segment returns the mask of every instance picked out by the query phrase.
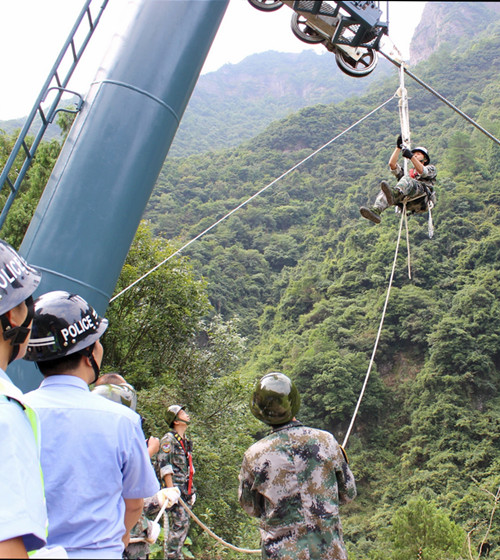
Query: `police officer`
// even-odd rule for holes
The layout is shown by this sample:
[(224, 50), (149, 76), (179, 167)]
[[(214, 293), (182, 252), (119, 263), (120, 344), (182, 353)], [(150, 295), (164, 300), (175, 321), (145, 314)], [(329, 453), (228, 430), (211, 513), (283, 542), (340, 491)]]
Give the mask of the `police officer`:
[(97, 380), (103, 355), (100, 339), (109, 324), (82, 297), (63, 291), (54, 291), (43, 295), (35, 301), (33, 327), (26, 358), (36, 362), (44, 377), (40, 388), (27, 394), (25, 399), (38, 411), (43, 432), (41, 462), (44, 474), (49, 524), (48, 544), (64, 546), (70, 558), (120, 558), (132, 527), (138, 520), (143, 508), (143, 498), (155, 495), (159, 486), (146, 449), (139, 415), (130, 409), (91, 393), (88, 386)]
[[(434, 189), (437, 174), (436, 167), (430, 164), (429, 153), (425, 147), (420, 146), (410, 150), (404, 146), (401, 136), (396, 140), (396, 146), (389, 160), (389, 167), (398, 180), (396, 186), (391, 186), (386, 181), (382, 181), (380, 186), (381, 190), (371, 208), (360, 206), (360, 212), (362, 216), (377, 224), (381, 222), (381, 213), (390, 206), (395, 205), (402, 207), (403, 201), (407, 200), (407, 211), (414, 212), (420, 212), (428, 210), (429, 200), (434, 205), (436, 199)], [(405, 175), (403, 170), (397, 161), (400, 154), (411, 162), (413, 166), (408, 175)]]
[(255, 417), (272, 427), (271, 433), (253, 445), (245, 452), (239, 476), (239, 501), (245, 511), (250, 515), (260, 519), (262, 558), (277, 560), (347, 560), (339, 514), (339, 505), (351, 501), (356, 495), (356, 486), (344, 452), (333, 436), (328, 432), (303, 426), (295, 417), (300, 407), (300, 398), (294, 383), (284, 374), (276, 372), (267, 374), (256, 383), (251, 399), (251, 410)]
[[(155, 495), (144, 500), (144, 508), (141, 516), (130, 532), (131, 537), (130, 542), (124, 551), (123, 558), (129, 560), (145, 560), (149, 557), (151, 544), (155, 543), (160, 533), (161, 526), (147, 517), (158, 514), (166, 500), (168, 508), (176, 503), (180, 494), (177, 488), (163, 488)], [(126, 406), (135, 411), (137, 403), (137, 395), (135, 390), (119, 373), (107, 373), (99, 377), (91, 393), (100, 395), (108, 399)], [(159, 451), (159, 439), (152, 437), (147, 440), (148, 453), (151, 459)]]
[[(191, 420), (183, 405), (172, 405), (167, 409), (166, 420), (171, 429), (160, 441), (160, 451), (158, 455), (158, 463), (162, 480), (167, 488), (177, 487), (180, 491), (181, 498), (188, 505), (192, 507), (196, 499), (195, 488), (193, 483), (194, 469), (192, 458), (192, 446), (190, 441), (184, 436)], [(169, 532), (167, 542), (167, 550), (166, 559), (183, 559), (182, 548), (188, 533), (190, 521), (189, 515), (180, 503), (176, 503), (169, 512), (170, 518)]]
[(0, 558), (16, 558), (27, 557), (27, 552), (40, 548), (46, 543), (46, 527), (47, 519), (39, 461), (37, 441), (39, 430), (36, 414), (25, 402), (22, 392), (12, 383), (5, 371), (9, 363), (24, 356), (28, 342), (33, 314), (33, 304), (32, 295), (41, 280), (41, 274), (25, 262), (9, 244), (0, 239), (0, 435)]

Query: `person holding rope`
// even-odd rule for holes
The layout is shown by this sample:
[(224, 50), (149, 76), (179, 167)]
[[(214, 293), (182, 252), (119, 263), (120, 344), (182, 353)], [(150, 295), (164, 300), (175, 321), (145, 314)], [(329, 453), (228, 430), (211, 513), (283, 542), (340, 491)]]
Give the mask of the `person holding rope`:
[(356, 497), (356, 484), (345, 453), (332, 434), (324, 431), (304, 426), (295, 418), (300, 406), (300, 398), (294, 383), (284, 373), (274, 372), (264, 376), (256, 383), (251, 399), (250, 408), (254, 416), (272, 428), (271, 433), (253, 445), (245, 452), (239, 476), (239, 501), (244, 510), (250, 515), (260, 519), (262, 558), (274, 560), (296, 560), (300, 559), (347, 560), (339, 514), (339, 504), (345, 504)]
[[(177, 487), (180, 492), (180, 496), (187, 505), (192, 507), (196, 501), (195, 487), (193, 483), (194, 468), (192, 458), (192, 445), (185, 435), (190, 422), (190, 418), (183, 405), (172, 405), (167, 409), (166, 420), (171, 430), (161, 439), (157, 462), (160, 470), (160, 477), (167, 488)], [(170, 523), (166, 548), (167, 552), (166, 559), (183, 559), (182, 549), (188, 533), (190, 524), (190, 518), (188, 513), (180, 503), (176, 503), (169, 511)]]
[[(150, 516), (157, 515), (165, 503), (165, 507), (172, 507), (178, 500), (180, 494), (177, 488), (163, 488), (154, 496), (144, 499), (144, 507), (141, 516), (130, 532), (130, 541), (123, 554), (123, 560), (148, 560), (151, 551), (149, 546), (156, 542), (161, 530), (159, 523), (151, 520)], [(114, 372), (103, 374), (96, 382), (91, 392), (123, 405), (136, 411), (137, 401), (137, 394), (133, 386), (127, 383), (125, 379), (119, 374)], [(160, 446), (159, 438), (151, 437), (146, 442), (148, 453), (151, 459), (158, 453)]]
[[(360, 206), (360, 212), (363, 217), (377, 224), (381, 223), (381, 213), (390, 206), (396, 205), (403, 209), (403, 203), (407, 201), (406, 207), (408, 212), (427, 212), (429, 203), (435, 204), (435, 197), (434, 186), (437, 174), (436, 167), (430, 164), (430, 159), (427, 149), (423, 147), (418, 147), (410, 150), (403, 145), (402, 137), (398, 136), (395, 148), (389, 160), (389, 168), (399, 181), (394, 187), (389, 185), (385, 180), (380, 183), (381, 190), (371, 208)], [(413, 167), (407, 176), (398, 162), (399, 154), (411, 161)]]

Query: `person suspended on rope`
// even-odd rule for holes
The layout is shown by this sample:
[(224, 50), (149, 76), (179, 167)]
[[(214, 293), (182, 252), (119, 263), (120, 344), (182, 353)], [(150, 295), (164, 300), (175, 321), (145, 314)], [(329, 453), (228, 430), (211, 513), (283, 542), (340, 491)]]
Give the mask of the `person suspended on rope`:
[[(161, 439), (157, 462), (159, 467), (162, 480), (167, 488), (178, 488), (182, 500), (192, 508), (196, 499), (196, 490), (193, 482), (194, 468), (192, 458), (192, 445), (185, 435), (190, 422), (190, 418), (183, 405), (172, 405), (167, 409), (166, 420), (171, 430)], [(188, 533), (190, 524), (190, 516), (180, 503), (175, 503), (168, 513), (171, 520), (167, 543), (166, 558), (179, 560), (183, 558), (182, 549)]]
[(332, 434), (328, 432), (304, 426), (296, 418), (300, 405), (300, 396), (294, 383), (284, 373), (274, 372), (263, 376), (255, 385), (250, 402), (251, 411), (254, 416), (272, 428), (271, 433), (248, 448), (244, 455), (239, 476), (239, 501), (243, 509), (250, 515), (260, 519), (262, 559), (283, 559), (316, 558), (324, 560), (347, 560), (339, 514), (339, 505), (352, 501), (356, 495), (356, 484), (345, 453)]
[[(373, 206), (369, 207), (362, 206), (359, 211), (363, 217), (377, 224), (381, 222), (381, 213), (390, 206), (396, 205), (402, 209), (405, 199), (407, 212), (417, 213), (427, 211), (430, 203), (433, 207), (435, 203), (435, 184), (437, 172), (436, 167), (430, 164), (430, 159), (427, 148), (420, 146), (410, 150), (404, 146), (401, 136), (398, 136), (395, 149), (392, 154), (389, 161), (389, 168), (399, 181), (394, 187), (384, 180), (380, 185), (381, 191), (377, 196)], [(408, 175), (404, 174), (403, 168), (398, 164), (398, 158), (400, 154), (411, 161), (413, 166)]]

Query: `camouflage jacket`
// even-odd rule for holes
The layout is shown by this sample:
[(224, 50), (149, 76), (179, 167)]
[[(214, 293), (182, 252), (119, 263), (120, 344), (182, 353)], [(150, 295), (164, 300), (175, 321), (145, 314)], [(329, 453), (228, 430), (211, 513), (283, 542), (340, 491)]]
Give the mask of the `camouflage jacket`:
[[(414, 180), (416, 180), (424, 185), (432, 192), (434, 191), (434, 185), (436, 181), (437, 173), (436, 167), (433, 165), (425, 165), (422, 174), (417, 174), (415, 170)], [(392, 174), (399, 180), (404, 176), (404, 171), (402, 167), (397, 163), (395, 170), (391, 170)]]
[[(160, 446), (160, 450), (157, 456), (157, 461), (160, 473), (161, 480), (164, 480), (165, 475), (172, 474), (173, 484), (178, 487), (181, 492), (182, 499), (185, 500), (189, 498), (188, 492), (189, 472), (189, 462), (185, 452), (181, 445), (177, 440), (173, 432), (169, 432), (161, 439)], [(192, 445), (190, 441), (186, 439), (184, 441), (187, 451), (191, 452)], [(191, 491), (191, 496), (196, 491), (193, 483)]]
[(339, 512), (339, 504), (350, 502), (356, 495), (355, 481), (342, 449), (330, 433), (303, 426), (300, 422), (292, 421), (284, 426), (273, 430), (271, 434), (254, 444), (245, 452), (240, 473), (239, 501), (244, 510), (250, 515), (260, 518), (263, 558), (294, 560), (320, 559), (325, 560), (339, 560), (347, 558), (343, 543)]

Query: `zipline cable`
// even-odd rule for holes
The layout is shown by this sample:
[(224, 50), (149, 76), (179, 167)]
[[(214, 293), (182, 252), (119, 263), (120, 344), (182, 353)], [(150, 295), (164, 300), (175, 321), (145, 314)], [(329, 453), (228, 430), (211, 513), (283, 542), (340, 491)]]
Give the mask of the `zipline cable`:
[(465, 113), (459, 109), (443, 96), (410, 71), (403, 62), (395, 60), (381, 50), (379, 52), (388, 60), (395, 65), (399, 67), (403, 67), (404, 72), (428, 91), (440, 99), (444, 103), (484, 134), (500, 146), (500, 140), (480, 125)]
[(381, 319), (374, 347), (362, 388), (347, 432), (343, 441), (342, 447), (346, 447), (349, 437), (357, 415), (370, 375), (373, 365), (375, 356), (380, 338), (388, 304), (391, 289), (393, 281), (399, 248), (402, 230), (403, 221), (406, 213), (403, 211), (401, 218), (399, 228), (398, 236), (392, 269)]
[(261, 189), (242, 203), (233, 209), (213, 224), (181, 247), (143, 275), (110, 299), (109, 303), (111, 303), (165, 264), (175, 256), (179, 254), (196, 241), (213, 229), (251, 201), (260, 195), (276, 183), (288, 175), (335, 141), (348, 132), (382, 108), (395, 98), (395, 94), (387, 100), (336, 136), (323, 145), (270, 183)]

